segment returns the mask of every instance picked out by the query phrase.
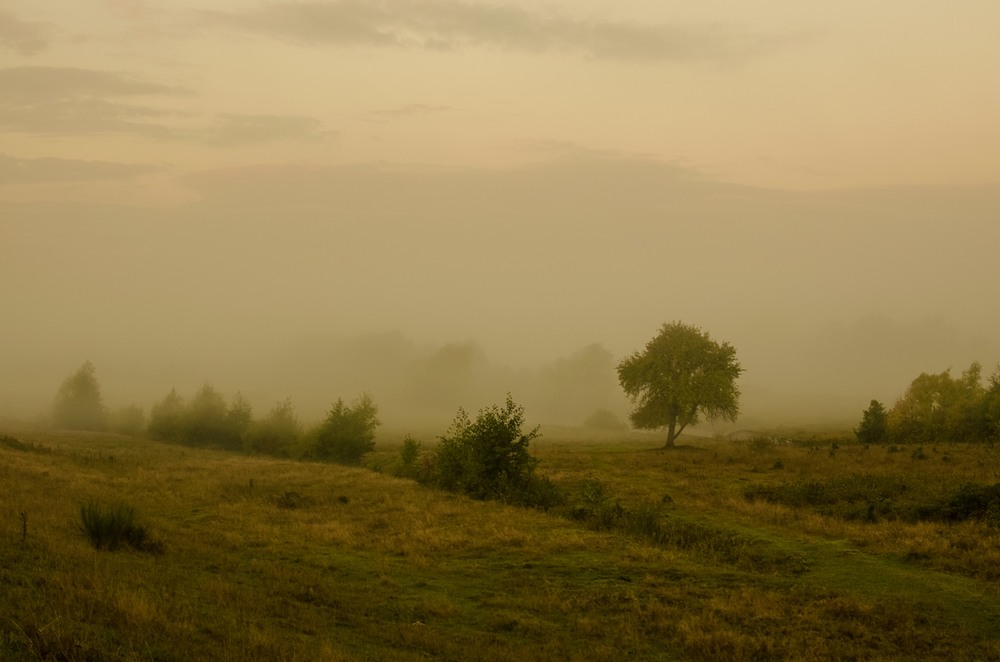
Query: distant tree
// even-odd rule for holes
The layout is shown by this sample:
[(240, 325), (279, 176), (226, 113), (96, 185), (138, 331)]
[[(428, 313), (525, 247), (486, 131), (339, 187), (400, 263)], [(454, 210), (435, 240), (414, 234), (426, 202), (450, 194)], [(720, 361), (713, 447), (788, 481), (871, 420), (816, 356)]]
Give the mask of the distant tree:
[(174, 387), (162, 400), (151, 408), (147, 432), (150, 438), (162, 441), (180, 441), (184, 431), (184, 422), (185, 410), (184, 401)]
[(732, 344), (714, 342), (707, 333), (694, 326), (676, 322), (662, 326), (659, 334), (650, 341), (643, 352), (636, 352), (621, 361), (617, 368), (621, 387), (637, 406), (630, 415), (633, 426), (643, 429), (667, 428), (665, 447), (674, 447), (676, 439), (687, 426), (697, 424), (703, 414), (709, 420), (721, 419), (735, 420), (739, 412), (738, 402), (740, 391), (735, 382), (743, 371), (738, 362)]
[(226, 446), (225, 442), (228, 435), (226, 416), (227, 412), (225, 397), (210, 384), (205, 383), (196, 393), (189, 403), (183, 417), (184, 439), (185, 443), (202, 446), (207, 445)]
[(344, 464), (358, 464), (364, 455), (374, 450), (375, 429), (381, 424), (377, 416), (378, 409), (370, 395), (365, 393), (349, 407), (341, 398), (337, 400), (316, 432), (313, 453), (316, 457)]
[(258, 453), (275, 456), (288, 457), (299, 441), (302, 433), (301, 427), (290, 398), (276, 403), (267, 416), (254, 424), (247, 435), (245, 450), (251, 453)]
[(868, 409), (864, 411), (862, 419), (858, 427), (855, 431), (858, 441), (864, 444), (880, 443), (886, 440), (887, 436), (887, 412), (883, 404), (876, 400), (872, 400)]
[(223, 447), (232, 450), (240, 450), (244, 448), (246, 438), (253, 424), (253, 414), (251, 405), (242, 393), (237, 393), (234, 397), (226, 411), (225, 418), (225, 425), (226, 433), (222, 441)]
[(617, 383), (616, 366), (612, 352), (600, 344), (594, 343), (541, 367), (538, 372), (535, 387), (536, 392), (532, 400), (534, 409), (547, 420), (568, 423), (579, 423), (586, 413), (598, 410), (609, 410), (620, 404), (622, 396)]
[(526, 433), (521, 430), (524, 424), (524, 411), (508, 394), (505, 405), (501, 407), (495, 406), (480, 410), (475, 421), (471, 420), (465, 410), (460, 408), (446, 436), (441, 437), (441, 442), (435, 454), (429, 480), (438, 486), (451, 491), (464, 493), (476, 499), (494, 499), (521, 505), (548, 507), (559, 499), (555, 488), (547, 479), (537, 476), (534, 472), (539, 461), (528, 452), (529, 442), (540, 435), (537, 426)]
[(608, 409), (600, 408), (590, 414), (583, 422), (584, 427), (597, 430), (616, 431), (625, 431), (629, 427), (615, 414)]
[(57, 393), (53, 407), (53, 420), (57, 426), (70, 429), (85, 430), (106, 430), (108, 414), (103, 404), (99, 383), (96, 378), (94, 365), (88, 360), (72, 375), (63, 382)]

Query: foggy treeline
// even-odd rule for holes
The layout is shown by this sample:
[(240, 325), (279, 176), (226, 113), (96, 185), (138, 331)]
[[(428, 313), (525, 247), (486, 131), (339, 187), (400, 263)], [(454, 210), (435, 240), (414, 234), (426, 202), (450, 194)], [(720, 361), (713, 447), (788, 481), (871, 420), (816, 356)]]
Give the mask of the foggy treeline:
[[(192, 342), (182, 336), (170, 344), (152, 340), (142, 349), (79, 342), (45, 356), (12, 353), (0, 366), (0, 417), (31, 419), (49, 410), (58, 384), (87, 359), (94, 363), (108, 409), (135, 404), (146, 411), (173, 389), (187, 399), (207, 382), (229, 399), (241, 392), (259, 414), (289, 398), (304, 423), (320, 421), (336, 398), (350, 399), (368, 391), (377, 401), (385, 430), (441, 430), (461, 406), (470, 411), (502, 401), (507, 392), (525, 406), (528, 419), (546, 424), (581, 425), (598, 411), (606, 411), (624, 424), (630, 406), (618, 383), (615, 367), (622, 355), (639, 347), (649, 338), (637, 333), (632, 347), (619, 342), (614, 351), (601, 341), (569, 348), (553, 358), (513, 367), (476, 339), (418, 342), (400, 331), (347, 335), (325, 332), (303, 335), (293, 332), (270, 341)], [(716, 336), (733, 342), (746, 373), (741, 379), (741, 414), (734, 426), (707, 426), (698, 432), (807, 424), (853, 426), (872, 398), (891, 404), (901, 397), (915, 374), (959, 368), (979, 359), (989, 374), (996, 363), (995, 344), (985, 337), (963, 334), (941, 316), (903, 323), (884, 316), (873, 315), (827, 325), (774, 325), (767, 333), (757, 329), (738, 329), (723, 323), (705, 327)]]
[[(378, 404), (381, 419), (386, 430), (443, 430), (461, 406), (470, 412), (501, 401), (509, 392), (527, 407), (531, 420), (553, 424), (584, 425), (596, 416), (600, 426), (626, 426), (628, 403), (617, 383), (614, 355), (600, 343), (590, 344), (540, 366), (517, 370), (491, 362), (485, 350), (474, 340), (435, 344), (417, 344), (396, 331), (345, 338), (317, 336), (299, 341), (271, 354), (207, 363), (201, 366), (194, 362), (161, 366), (141, 375), (134, 365), (131, 374), (124, 374), (120, 365), (110, 370), (93, 361), (105, 405), (112, 413), (123, 407), (137, 406), (147, 412), (173, 390), (186, 401), (207, 383), (226, 398), (245, 397), (256, 414), (263, 414), (278, 402), (291, 401), (297, 416), (307, 423), (321, 420), (338, 397), (347, 400), (368, 392)], [(35, 410), (7, 411), (3, 415), (36, 416), (50, 407), (59, 379), (46, 383), (33, 383)]]
[(293, 399), (304, 418), (320, 417), (332, 399), (368, 391), (377, 399), (385, 426), (438, 426), (450, 420), (459, 406), (471, 411), (501, 401), (508, 391), (527, 407), (531, 419), (578, 426), (597, 410), (609, 410), (624, 421), (628, 404), (618, 385), (615, 370), (616, 359), (604, 345), (591, 344), (533, 369), (517, 370), (492, 362), (483, 347), (473, 340), (419, 346), (396, 331), (338, 340), (320, 337), (304, 341), (270, 360), (264, 371)]

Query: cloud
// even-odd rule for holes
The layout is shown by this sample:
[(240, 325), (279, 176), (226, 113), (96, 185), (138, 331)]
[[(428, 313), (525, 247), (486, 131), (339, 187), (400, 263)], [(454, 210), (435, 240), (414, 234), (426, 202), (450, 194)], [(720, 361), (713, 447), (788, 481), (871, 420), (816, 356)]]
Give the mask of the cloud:
[(563, 51), (604, 58), (660, 60), (714, 60), (760, 54), (778, 43), (770, 37), (741, 34), (721, 25), (649, 25), (594, 18), (580, 19), (544, 14), (500, 4), (476, 4), (446, 0), (416, 0), (409, 2), (362, 2), (358, 0), (344, 0), (330, 3), (306, 2), (290, 4), (271, 3), (245, 12), (206, 11), (201, 13), (202, 21), (218, 26), (305, 44), (350, 45), (437, 50), (459, 50), (472, 47), (485, 47), (524, 52)]
[(194, 93), (184, 88), (166, 85), (118, 72), (66, 67), (17, 67), (0, 70), (0, 88), (5, 92), (0, 98), (0, 129), (43, 135), (133, 134), (155, 139), (194, 142), (223, 147), (284, 140), (317, 141), (329, 139), (335, 133), (324, 128), (320, 120), (305, 116), (277, 115), (220, 114), (206, 124), (203, 119), (179, 112), (131, 101), (151, 97), (188, 97)]
[(46, 49), (49, 44), (51, 30), (47, 24), (39, 22), (23, 21), (10, 11), (0, 9), (0, 47), (4, 47), (26, 56), (33, 55)]
[(51, 134), (139, 133), (162, 136), (166, 131), (163, 127), (148, 120), (173, 114), (147, 106), (117, 101), (121, 97), (168, 96), (185, 96), (191, 93), (183, 89), (151, 82), (122, 73), (69, 67), (15, 67), (0, 70), (0, 89), (5, 90), (0, 100), (0, 128), (28, 133)]
[(321, 121), (311, 117), (288, 115), (258, 115), (224, 114), (216, 117), (213, 123), (207, 128), (195, 131), (191, 136), (196, 140), (217, 146), (230, 146), (287, 140), (298, 141), (324, 141), (334, 136), (335, 132), (324, 129)]
[(36, 104), (68, 99), (91, 98), (110, 96), (185, 96), (191, 94), (187, 90), (141, 79), (125, 73), (69, 67), (26, 66), (0, 69), (0, 88), (4, 89), (3, 104)]
[(118, 179), (126, 179), (163, 170), (161, 166), (137, 163), (120, 163), (103, 161), (49, 158), (21, 159), (0, 153), (0, 186), (15, 184), (34, 183), (58, 183)]
[(453, 107), (445, 105), (436, 105), (416, 103), (412, 103), (390, 108), (375, 110), (368, 113), (368, 119), (372, 121), (381, 122), (402, 119), (431, 114), (451, 112), (457, 110)]

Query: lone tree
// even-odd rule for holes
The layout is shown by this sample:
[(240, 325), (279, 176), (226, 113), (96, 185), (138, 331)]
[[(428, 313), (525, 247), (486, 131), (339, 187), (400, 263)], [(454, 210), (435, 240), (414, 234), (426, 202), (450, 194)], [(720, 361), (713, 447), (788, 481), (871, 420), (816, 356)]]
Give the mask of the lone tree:
[(643, 429), (667, 428), (666, 448), (674, 448), (676, 439), (687, 426), (697, 424), (702, 414), (709, 420), (724, 419), (734, 421), (739, 413), (738, 402), (740, 391), (735, 382), (743, 370), (736, 359), (734, 347), (728, 343), (717, 343), (705, 332), (694, 326), (673, 322), (662, 327), (659, 334), (649, 342), (643, 352), (636, 352), (622, 360), (617, 367), (620, 385), (637, 406), (629, 416), (634, 426)]
[(94, 365), (88, 360), (72, 375), (63, 382), (56, 396), (53, 408), (53, 417), (55, 424), (62, 428), (82, 430), (105, 430), (107, 423), (107, 411), (103, 404), (99, 383), (96, 378)]

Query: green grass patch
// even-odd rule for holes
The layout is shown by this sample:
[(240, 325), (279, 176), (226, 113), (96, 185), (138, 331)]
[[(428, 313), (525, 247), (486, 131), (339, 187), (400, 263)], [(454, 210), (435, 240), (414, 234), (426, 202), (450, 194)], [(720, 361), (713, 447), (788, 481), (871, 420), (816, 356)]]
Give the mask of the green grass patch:
[[(35, 432), (17, 438), (56, 449), (42, 455), (0, 445), (0, 502), (11, 505), (0, 518), (0, 659), (186, 660), (190, 659), (393, 660), (460, 659), (511, 660), (1000, 659), (1000, 578), (989, 570), (1000, 566), (997, 529), (983, 519), (867, 522), (818, 513), (816, 507), (745, 499), (743, 489), (749, 484), (828, 482), (846, 496), (861, 475), (895, 477), (911, 485), (899, 500), (905, 502), (918, 484), (947, 502), (963, 484), (989, 485), (994, 458), (982, 447), (948, 447), (949, 462), (912, 460), (907, 454), (877, 454), (887, 463), (872, 470), (870, 453), (845, 443), (832, 458), (825, 447), (751, 447), (714, 441), (679, 451), (657, 452), (642, 438), (593, 439), (577, 444), (568, 436), (537, 446), (547, 475), (570, 496), (566, 506), (545, 513), (428, 489), (410, 480), (353, 467), (244, 456), (98, 435)], [(169, 551), (161, 555), (99, 552), (80, 532), (81, 504), (95, 503), (113, 521), (130, 521), (107, 504), (128, 504)], [(27, 513), (28, 533), (23, 537), (18, 513)], [(750, 471), (782, 461), (781, 471)], [(573, 507), (590, 509), (579, 519), (569, 514)]]

